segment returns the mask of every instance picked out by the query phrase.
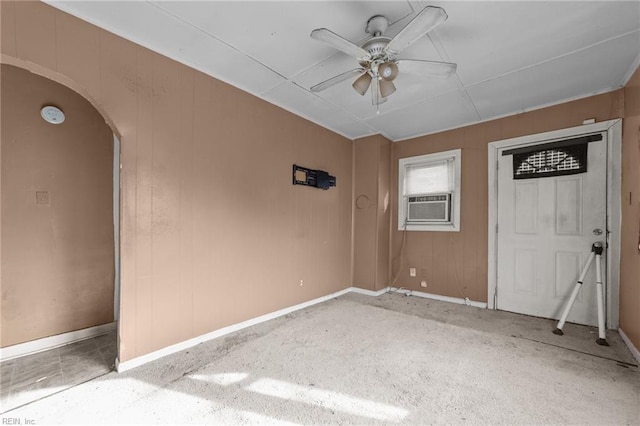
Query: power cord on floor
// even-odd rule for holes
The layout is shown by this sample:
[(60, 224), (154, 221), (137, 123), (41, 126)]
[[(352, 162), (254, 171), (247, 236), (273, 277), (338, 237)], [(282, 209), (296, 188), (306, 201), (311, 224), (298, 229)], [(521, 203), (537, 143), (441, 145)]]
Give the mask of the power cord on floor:
[(458, 270), (457, 266), (456, 257), (453, 253), (454, 253), (453, 240), (454, 239), (450, 238), (451, 254), (452, 252), (453, 263), (455, 276), (455, 286), (459, 293), (465, 301), (465, 302), (468, 306), (469, 302), (469, 299), (461, 289), (460, 290), (459, 283), (460, 279), (459, 278)]
[(398, 259), (398, 265), (396, 274), (390, 285), (388, 293), (395, 293), (403, 289), (408, 290), (404, 287), (394, 288), (396, 289), (392, 290), (398, 279), (400, 275), (402, 268), (402, 263), (405, 246), (406, 242), (407, 228), (407, 220), (405, 219), (403, 227), (403, 236), (400, 251), (398, 256), (394, 260)]
[[(402, 271), (402, 263), (406, 244), (407, 228), (407, 220), (405, 219), (403, 226), (403, 236), (399, 255), (394, 260), (398, 259), (398, 265), (396, 274), (389, 287), (388, 293), (396, 293), (402, 290), (406, 290), (407, 297), (411, 294), (411, 290), (405, 287), (394, 287)], [(462, 290), (461, 290), (459, 285), (460, 279), (458, 271), (458, 267), (454, 253), (454, 243), (452, 238), (449, 239), (451, 248), (449, 253), (452, 253), (455, 278), (454, 283), (458, 292), (464, 300), (466, 305), (470, 305), (470, 300)]]

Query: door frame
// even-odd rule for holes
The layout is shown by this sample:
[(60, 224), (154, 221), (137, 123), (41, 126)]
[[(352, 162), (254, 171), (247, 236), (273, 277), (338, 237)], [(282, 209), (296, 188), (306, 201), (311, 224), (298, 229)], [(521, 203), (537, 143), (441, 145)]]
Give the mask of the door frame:
[(120, 243), (120, 229), (121, 183), (121, 145), (119, 137), (114, 132), (113, 137), (114, 150), (113, 155), (113, 212), (114, 234), (114, 321), (118, 322), (120, 317), (121, 295), (121, 282), (120, 278), (121, 274)]
[(606, 255), (607, 266), (606, 281), (606, 327), (612, 329), (617, 329), (619, 324), (619, 278), (621, 227), (621, 161), (622, 119), (614, 119), (601, 122), (519, 137), (495, 141), (488, 144), (488, 278), (487, 289), (488, 309), (496, 309), (497, 291), (497, 259), (498, 199), (498, 153), (499, 149), (536, 145), (557, 139), (574, 137), (604, 131), (607, 143), (607, 161), (606, 168), (607, 180), (606, 221), (608, 233)]

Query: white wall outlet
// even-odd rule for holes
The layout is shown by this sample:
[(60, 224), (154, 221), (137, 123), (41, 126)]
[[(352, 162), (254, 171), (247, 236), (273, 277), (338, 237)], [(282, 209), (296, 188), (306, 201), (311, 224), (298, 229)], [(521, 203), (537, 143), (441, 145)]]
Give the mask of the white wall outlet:
[(412, 277), (416, 277), (416, 268), (410, 268), (410, 276)]
[(36, 191), (36, 204), (39, 205), (49, 205), (49, 192), (47, 191)]
[(427, 282), (423, 280), (424, 281), (421, 281), (420, 285), (422, 288), (426, 288), (427, 286)]
[(303, 280), (300, 280), (300, 281), (299, 285), (302, 286), (303, 286)]

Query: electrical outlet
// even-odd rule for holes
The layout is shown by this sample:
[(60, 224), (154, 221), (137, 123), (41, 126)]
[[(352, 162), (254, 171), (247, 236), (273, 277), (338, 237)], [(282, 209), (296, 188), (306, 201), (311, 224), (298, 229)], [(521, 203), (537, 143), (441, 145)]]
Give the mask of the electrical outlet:
[(427, 282), (423, 280), (420, 285), (422, 288), (426, 288), (427, 286)]
[(49, 205), (49, 192), (47, 191), (37, 191), (36, 194), (36, 204), (39, 205)]
[(300, 284), (298, 285), (303, 286), (303, 280), (300, 280)]
[(416, 268), (410, 268), (410, 276), (412, 277), (416, 277)]

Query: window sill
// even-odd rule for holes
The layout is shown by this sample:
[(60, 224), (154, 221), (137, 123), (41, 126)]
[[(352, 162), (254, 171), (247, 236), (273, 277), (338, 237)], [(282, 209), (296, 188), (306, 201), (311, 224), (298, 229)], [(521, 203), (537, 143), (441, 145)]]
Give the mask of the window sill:
[[(460, 231), (459, 227), (454, 224), (409, 224), (405, 227), (407, 231), (428, 231), (451, 232), (458, 232)], [(404, 225), (398, 227), (398, 231), (404, 231), (405, 229)]]

